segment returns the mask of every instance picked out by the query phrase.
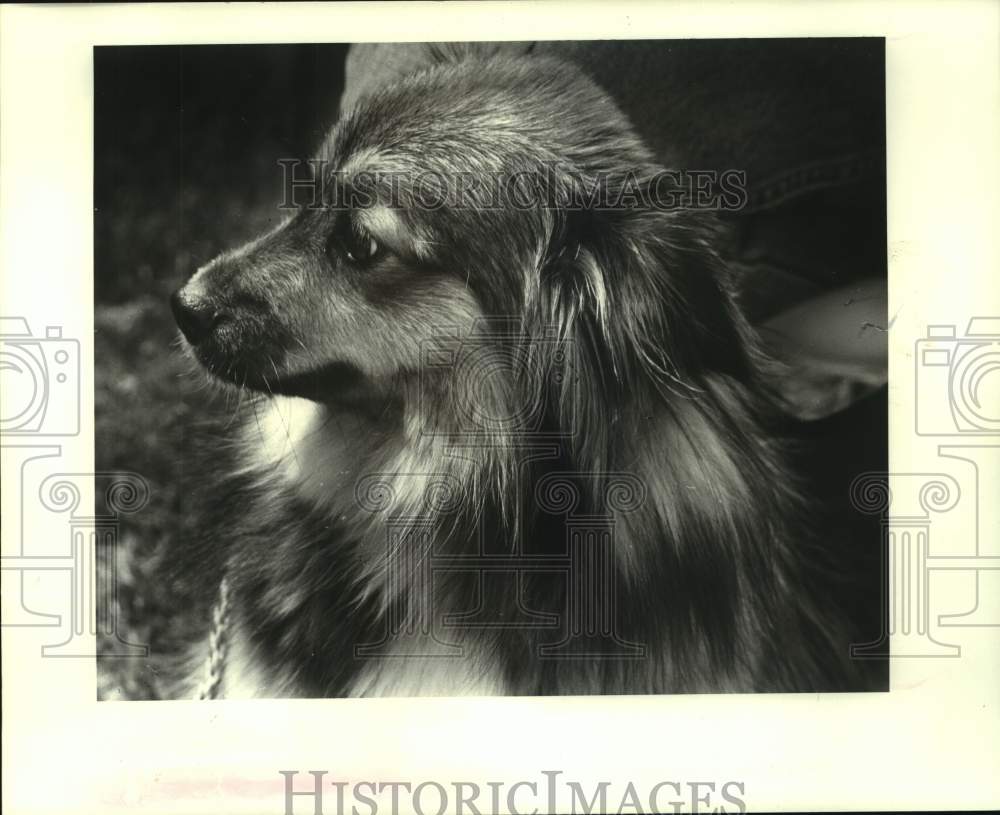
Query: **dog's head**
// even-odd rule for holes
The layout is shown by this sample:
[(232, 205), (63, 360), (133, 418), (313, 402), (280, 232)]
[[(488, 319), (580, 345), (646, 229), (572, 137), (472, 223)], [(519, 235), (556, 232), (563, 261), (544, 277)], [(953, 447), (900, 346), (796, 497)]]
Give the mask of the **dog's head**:
[[(322, 193), (274, 231), (202, 268), (173, 298), (178, 324), (200, 361), (218, 378), (255, 389), (333, 402), (347, 392), (385, 394), (416, 378), (448, 380), (464, 370), (466, 399), (504, 400), (517, 390), (519, 400), (565, 402), (573, 388), (614, 391), (616, 400), (642, 376), (667, 389), (691, 387), (705, 370), (737, 371), (744, 363), (738, 327), (714, 252), (712, 218), (705, 214), (650, 205), (650, 187), (664, 182), (659, 167), (609, 96), (573, 66), (550, 60), (496, 58), (445, 63), (388, 86), (361, 102), (338, 123), (322, 147)], [(433, 364), (444, 340), (482, 349), (497, 365)], [(575, 365), (567, 369), (567, 345)]]

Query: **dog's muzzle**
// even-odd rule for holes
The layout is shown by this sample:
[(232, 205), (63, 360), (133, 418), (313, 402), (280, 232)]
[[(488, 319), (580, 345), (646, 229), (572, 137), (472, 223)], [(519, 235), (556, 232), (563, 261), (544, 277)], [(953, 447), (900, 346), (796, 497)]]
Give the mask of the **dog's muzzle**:
[(215, 305), (204, 299), (191, 296), (182, 288), (173, 294), (170, 301), (172, 310), (178, 326), (185, 337), (192, 346), (196, 346), (209, 336), (215, 327), (228, 319), (225, 313), (217, 309)]

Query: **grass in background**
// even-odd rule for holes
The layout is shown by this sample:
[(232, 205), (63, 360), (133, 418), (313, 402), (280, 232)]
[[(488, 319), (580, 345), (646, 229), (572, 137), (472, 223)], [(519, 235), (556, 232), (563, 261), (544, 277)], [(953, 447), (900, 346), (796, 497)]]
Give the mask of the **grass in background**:
[(117, 548), (117, 578), (114, 602), (119, 636), (126, 641), (151, 646), (151, 659), (109, 657), (113, 644), (106, 636), (99, 640), (98, 699), (158, 699), (157, 662), (176, 653), (190, 631), (203, 621), (214, 598), (185, 596), (183, 587), (169, 580), (168, 557), (179, 537), (196, 533), (198, 521), (190, 490), (192, 465), (199, 447), (214, 441), (198, 430), (213, 415), (225, 410), (225, 400), (211, 399), (176, 346), (177, 331), (168, 306), (168, 295), (218, 252), (248, 240), (278, 222), (282, 181), (278, 158), (308, 158), (335, 117), (343, 76), (344, 46), (239, 46), (103, 47), (95, 49), (95, 458), (98, 471), (129, 471), (141, 475), (150, 485), (150, 501), (139, 513), (121, 518)]

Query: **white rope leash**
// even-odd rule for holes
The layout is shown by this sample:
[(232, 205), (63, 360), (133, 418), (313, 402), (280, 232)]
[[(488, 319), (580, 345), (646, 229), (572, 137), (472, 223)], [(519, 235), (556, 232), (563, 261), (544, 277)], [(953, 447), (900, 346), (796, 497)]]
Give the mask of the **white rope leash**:
[(197, 698), (201, 700), (210, 699), (216, 699), (225, 667), (226, 653), (228, 644), (226, 636), (229, 610), (228, 581), (224, 576), (220, 583), (218, 597), (212, 611), (212, 626), (209, 638), (209, 652), (205, 665), (205, 677), (198, 690)]

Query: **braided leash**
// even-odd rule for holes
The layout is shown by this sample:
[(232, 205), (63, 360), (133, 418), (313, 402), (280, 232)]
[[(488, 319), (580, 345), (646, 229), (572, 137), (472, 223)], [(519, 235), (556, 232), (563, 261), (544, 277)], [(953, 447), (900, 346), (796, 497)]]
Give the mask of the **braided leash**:
[(210, 699), (216, 699), (225, 666), (227, 646), (227, 627), (229, 608), (229, 593), (227, 577), (223, 577), (220, 583), (218, 597), (212, 611), (212, 627), (209, 639), (209, 652), (205, 665), (205, 677), (198, 690), (197, 698), (201, 700)]

